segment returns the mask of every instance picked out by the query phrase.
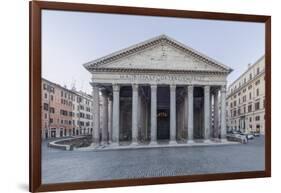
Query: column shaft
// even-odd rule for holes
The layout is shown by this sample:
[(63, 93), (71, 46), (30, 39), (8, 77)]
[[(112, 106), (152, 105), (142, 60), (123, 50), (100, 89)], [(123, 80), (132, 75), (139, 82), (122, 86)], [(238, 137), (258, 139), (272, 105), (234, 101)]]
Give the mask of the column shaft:
[(94, 84), (92, 85), (93, 89), (92, 93), (93, 99), (93, 135), (93, 143), (96, 145), (100, 144), (99, 143), (99, 135), (100, 119), (100, 114), (99, 97), (99, 90), (98, 85)]
[(134, 84), (133, 86), (132, 84), (132, 143), (135, 144), (137, 143), (138, 133), (138, 99), (139, 101), (138, 96), (139, 98), (138, 93), (138, 85)]
[(210, 86), (205, 86), (204, 89), (204, 136), (205, 140), (209, 140), (210, 136)]
[(222, 86), (221, 91), (221, 139), (225, 140), (226, 136), (226, 86)]
[(176, 139), (176, 86), (174, 85), (170, 85), (170, 143), (175, 143)]
[(194, 110), (193, 101), (193, 93), (194, 87), (190, 85), (189, 87), (188, 85), (188, 119), (187, 117), (188, 121), (188, 142), (193, 142), (193, 108)]
[(113, 85), (113, 116), (112, 118), (113, 122), (112, 127), (113, 125), (112, 136), (112, 142), (117, 145), (118, 145), (119, 141), (119, 124), (120, 102), (120, 86), (118, 85)]
[(112, 101), (112, 97), (110, 97), (112, 96), (108, 97), (108, 142), (111, 143), (112, 141), (112, 103), (113, 105)]
[(218, 90), (216, 90), (214, 96), (214, 137), (217, 138), (218, 138), (218, 131), (219, 129), (218, 126), (219, 128), (218, 123), (219, 112), (218, 101)]
[(157, 85), (151, 85), (151, 120), (150, 118), (151, 124), (151, 142), (149, 143), (154, 144), (155, 144), (157, 139)]
[(102, 108), (103, 106), (102, 121), (103, 119), (102, 124), (103, 128), (102, 129), (102, 144), (107, 144), (108, 138), (108, 101), (107, 90), (103, 89), (102, 92), (103, 101)]

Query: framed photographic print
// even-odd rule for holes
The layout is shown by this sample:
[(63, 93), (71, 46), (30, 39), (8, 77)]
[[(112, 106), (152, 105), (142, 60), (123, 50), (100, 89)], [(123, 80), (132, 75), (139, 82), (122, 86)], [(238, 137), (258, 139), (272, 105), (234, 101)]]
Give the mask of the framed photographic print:
[(157, 184), (232, 179), (271, 177), (271, 16), (146, 8), (35, 1), (30, 1), (30, 191), (47, 191)]

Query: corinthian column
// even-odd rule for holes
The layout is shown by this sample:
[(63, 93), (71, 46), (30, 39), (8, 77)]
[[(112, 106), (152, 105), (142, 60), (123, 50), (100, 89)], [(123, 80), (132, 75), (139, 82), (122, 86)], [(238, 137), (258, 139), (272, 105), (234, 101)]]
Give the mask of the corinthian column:
[(102, 127), (103, 125), (102, 130), (102, 144), (105, 145), (107, 144), (108, 140), (108, 96), (107, 96), (108, 94), (106, 89), (104, 88), (101, 90), (103, 99), (102, 102), (103, 100), (102, 108), (103, 106), (102, 117)]
[(218, 125), (219, 113), (218, 98), (218, 90), (216, 90), (214, 94), (214, 137), (217, 138), (218, 138), (219, 124)]
[(204, 89), (204, 138), (207, 143), (210, 139), (210, 86), (205, 86)]
[(99, 99), (99, 89), (98, 85), (93, 83), (92, 85), (93, 91), (92, 89), (93, 103), (93, 134), (92, 132), (93, 138), (93, 145), (98, 145), (99, 143), (99, 133), (100, 121), (100, 117), (99, 112), (100, 114)]
[(193, 143), (193, 108), (194, 110), (193, 105), (193, 92), (194, 88), (191, 84), (189, 87), (188, 85), (188, 119), (187, 117), (188, 121), (188, 138), (187, 142), (189, 143)]
[(150, 144), (157, 144), (156, 140), (157, 136), (157, 85), (151, 85), (151, 139)]
[(112, 100), (112, 96), (110, 95), (108, 99), (108, 142), (111, 143), (112, 143), (112, 104), (113, 106)]
[(113, 119), (112, 117), (113, 121), (112, 139), (113, 145), (119, 145), (119, 123), (120, 101), (120, 86), (118, 85), (113, 85)]
[(226, 140), (226, 87), (225, 85), (221, 87), (221, 140), (224, 141)]
[(175, 144), (176, 142), (176, 86), (174, 85), (170, 85), (170, 139), (169, 143)]
[(138, 86), (137, 84), (133, 84), (132, 87), (132, 99), (133, 97), (132, 102), (132, 144), (135, 145), (137, 144), (138, 132), (138, 95), (139, 97), (138, 92)]

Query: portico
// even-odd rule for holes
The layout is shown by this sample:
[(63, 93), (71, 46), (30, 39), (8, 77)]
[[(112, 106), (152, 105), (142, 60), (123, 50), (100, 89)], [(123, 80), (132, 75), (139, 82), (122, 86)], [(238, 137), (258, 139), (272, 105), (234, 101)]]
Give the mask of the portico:
[[(92, 73), (92, 79), (91, 84), (93, 88), (93, 117), (94, 121), (93, 138), (96, 145), (100, 144), (105, 145), (109, 144), (117, 146), (123, 141), (129, 142), (126, 145), (136, 146), (140, 144), (155, 145), (163, 140), (173, 144), (183, 143), (208, 142), (212, 140), (221, 141), (225, 140), (226, 134), (225, 100), (226, 94), (226, 77), (231, 72), (230, 68), (164, 35), (162, 35), (85, 64), (85, 68)], [(99, 100), (103, 100), (102, 107), (99, 106)], [(99, 124), (102, 119), (103, 125)]]

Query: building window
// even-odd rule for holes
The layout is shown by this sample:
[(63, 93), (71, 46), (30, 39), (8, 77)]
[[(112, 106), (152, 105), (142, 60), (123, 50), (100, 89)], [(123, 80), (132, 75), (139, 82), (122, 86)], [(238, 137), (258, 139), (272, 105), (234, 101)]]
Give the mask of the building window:
[(51, 117), (50, 119), (50, 123), (53, 123), (53, 119)]
[(256, 85), (260, 84), (260, 80), (258, 80), (255, 82), (255, 86)]
[(249, 99), (251, 99), (251, 91), (249, 94)]
[(260, 108), (260, 104), (261, 103), (257, 102), (255, 104), (255, 110), (259, 110)]
[(250, 74), (249, 77), (250, 81), (252, 78), (252, 74)]
[(47, 89), (47, 85), (45, 84), (43, 84), (43, 89), (46, 90)]
[(257, 71), (257, 76), (260, 72), (260, 70), (258, 66)]
[(261, 120), (260, 119), (260, 116), (256, 116), (255, 119), (257, 121)]
[(48, 112), (49, 107), (47, 103), (44, 103), (43, 107), (45, 111), (46, 109)]
[(55, 113), (55, 109), (52, 107), (50, 107), (50, 113)]
[(248, 112), (252, 112), (252, 105), (250, 105), (252, 104), (248, 105)]
[(243, 102), (247, 101), (246, 100), (246, 96), (247, 95), (243, 96)]
[(252, 117), (249, 117), (249, 122), (253, 121), (252, 120)]
[(47, 94), (45, 92), (44, 97), (46, 100), (47, 98)]
[(257, 87), (256, 92), (256, 96), (259, 96), (259, 89)]
[(53, 100), (53, 95), (50, 95), (50, 98), (52, 102)]

